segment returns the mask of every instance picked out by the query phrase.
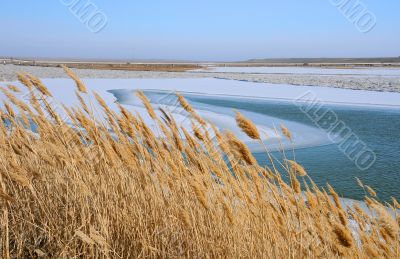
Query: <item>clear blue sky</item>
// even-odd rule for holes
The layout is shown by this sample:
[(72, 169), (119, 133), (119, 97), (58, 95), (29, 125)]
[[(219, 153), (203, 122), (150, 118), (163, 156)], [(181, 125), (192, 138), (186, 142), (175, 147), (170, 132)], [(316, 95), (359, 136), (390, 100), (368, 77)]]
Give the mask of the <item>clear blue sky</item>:
[(245, 1), (233, 0), (207, 0), (197, 1), (191, 0), (90, 0), (107, 16), (107, 25), (101, 32), (93, 33), (72, 14), (62, 1), (68, 2), (73, 0), (2, 0), (0, 4), (0, 56), (59, 57), (88, 58), (143, 59), (227, 60), (240, 60), (253, 58), (324, 57), (351, 57), (400, 56), (400, 0), (361, 0), (376, 17), (376, 27), (368, 33), (359, 32), (329, 0), (249, 0)]

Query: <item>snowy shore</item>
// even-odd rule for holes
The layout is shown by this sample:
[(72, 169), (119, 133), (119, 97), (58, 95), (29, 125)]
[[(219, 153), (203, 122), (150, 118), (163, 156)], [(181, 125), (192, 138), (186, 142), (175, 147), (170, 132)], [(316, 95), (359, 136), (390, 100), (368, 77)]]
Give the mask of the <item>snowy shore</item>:
[[(118, 110), (117, 102), (122, 104), (133, 112), (139, 112), (148, 124), (155, 127), (155, 123), (148, 115), (141, 103), (135, 95), (136, 90), (143, 90), (156, 108), (160, 106), (166, 107), (174, 114), (176, 121), (184, 127), (190, 129), (191, 122), (186, 113), (176, 108), (176, 99), (168, 100), (175, 97), (174, 93), (179, 92), (188, 97), (193, 96), (210, 99), (211, 98), (222, 101), (227, 98), (232, 99), (244, 99), (248, 101), (259, 99), (292, 102), (307, 93), (312, 93), (321, 103), (339, 105), (358, 105), (370, 107), (381, 107), (393, 109), (400, 109), (400, 93), (395, 93), (363, 91), (322, 87), (298, 86), (266, 84), (208, 78), (184, 79), (83, 79), (89, 90), (97, 92), (113, 110)], [(240, 110), (244, 114), (255, 122), (267, 140), (270, 149), (277, 150), (282, 144), (282, 148), (304, 148), (332, 144), (323, 130), (294, 122)], [(211, 105), (194, 105), (197, 111), (202, 117), (216, 125), (221, 131), (226, 130), (232, 131), (248, 145), (253, 152), (263, 152), (264, 148), (259, 142), (250, 140), (236, 125), (234, 111)], [(76, 105), (78, 101), (75, 95), (75, 86), (71, 79), (42, 79), (57, 101), (62, 103), (69, 107)], [(278, 129), (282, 123), (291, 130), (293, 135), (293, 143), (284, 138)], [(94, 97), (85, 97), (94, 101)], [(19, 82), (11, 82), (15, 85)]]
[[(200, 71), (178, 72), (160, 72), (101, 70), (83, 69), (76, 69), (75, 71), (80, 78), (99, 78), (118, 79), (141, 78), (151, 78), (155, 79), (168, 78), (217, 78), (253, 82), (277, 84), (285, 84), (293, 86), (305, 85), (308, 86), (320, 86), (360, 90), (382, 91), (391, 92), (400, 92), (400, 74), (399, 70), (391, 71), (382, 75), (374, 70), (370, 73), (368, 69), (362, 70), (345, 70), (346, 74), (330, 69), (324, 69), (316, 71), (305, 72), (298, 68), (273, 69), (269, 68), (258, 69), (252, 68), (219, 68)], [(67, 76), (61, 68), (49, 67), (21, 66), (11, 65), (0, 65), (0, 81), (15, 81), (17, 72), (24, 71), (32, 74), (41, 78), (66, 78)]]

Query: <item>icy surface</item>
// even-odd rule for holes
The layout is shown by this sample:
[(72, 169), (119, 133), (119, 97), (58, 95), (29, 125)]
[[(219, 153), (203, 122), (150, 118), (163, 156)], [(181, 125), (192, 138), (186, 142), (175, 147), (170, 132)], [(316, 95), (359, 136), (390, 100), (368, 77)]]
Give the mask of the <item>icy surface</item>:
[(400, 77), (400, 68), (350, 68), (346, 69), (328, 68), (302, 67), (209, 67), (209, 70), (195, 70), (198, 71), (204, 71), (220, 73), (244, 73), (267, 74), (296, 74), (319, 75), (356, 75), (379, 76), (396, 76)]
[[(155, 123), (148, 115), (142, 104), (135, 95), (136, 90), (143, 90), (155, 107), (161, 106), (172, 112), (177, 122), (186, 128), (191, 129), (191, 117), (178, 106), (174, 92), (178, 91), (186, 96), (194, 95), (209, 98), (246, 98), (250, 101), (254, 98), (259, 98), (286, 101), (292, 101), (302, 96), (311, 94), (323, 102), (344, 105), (355, 105), (400, 107), (400, 93), (391, 93), (360, 91), (331, 88), (265, 84), (206, 78), (204, 79), (88, 79), (84, 80), (90, 92), (96, 91), (106, 102), (112, 110), (118, 110), (117, 101), (133, 112), (138, 112), (151, 127), (155, 128)], [(300, 148), (331, 144), (325, 132), (319, 129), (298, 123), (251, 112), (241, 111), (246, 116), (255, 121), (270, 149), (275, 150), (281, 148)], [(257, 141), (249, 139), (236, 125), (233, 111), (229, 109), (207, 105), (193, 103), (198, 113), (207, 120), (215, 124), (221, 131), (228, 130), (238, 135), (250, 147), (253, 152), (264, 152), (264, 147)], [(55, 97), (50, 102), (57, 107), (57, 111), (63, 115), (62, 103), (69, 107), (79, 104), (75, 92), (76, 88), (74, 82), (68, 79), (44, 79), (43, 81)], [(293, 143), (284, 138), (280, 132), (279, 128), (282, 123), (293, 133)], [(96, 103), (95, 99), (90, 95), (83, 95), (97, 113), (100, 120), (104, 118), (100, 113), (101, 109)]]

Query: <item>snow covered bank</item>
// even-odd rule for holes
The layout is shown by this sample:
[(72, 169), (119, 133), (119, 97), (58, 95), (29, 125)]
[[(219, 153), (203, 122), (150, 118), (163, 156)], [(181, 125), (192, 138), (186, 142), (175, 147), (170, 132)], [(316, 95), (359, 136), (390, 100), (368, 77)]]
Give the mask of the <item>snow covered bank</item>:
[[(213, 72), (212, 70), (179, 72), (134, 71), (107, 70), (85, 69), (74, 69), (75, 73), (81, 78), (106, 79), (131, 79), (136, 78), (140, 79), (145, 78), (159, 79), (174, 78), (221, 78), (242, 81), (278, 84), (288, 84), (294, 86), (300, 85), (333, 87), (337, 88), (348, 89), (379, 91), (400, 92), (400, 76), (390, 75), (386, 75), (379, 70), (375, 73), (370, 73), (367, 75), (354, 74), (356, 75), (348, 75), (344, 73), (339, 75), (331, 74), (316, 73), (312, 74), (300, 71), (300, 74), (295, 71), (302, 68), (294, 68), (285, 68), (289, 71), (275, 71), (280, 73), (266, 73), (267, 71), (258, 71), (264, 73), (243, 73)], [(7, 65), (0, 65), (0, 81), (12, 81), (17, 80), (17, 72), (24, 71), (41, 78), (68, 78), (62, 68), (50, 67), (28, 66)], [(322, 72), (330, 70), (331, 69), (322, 69)], [(391, 72), (385, 74), (393, 74)]]
[[(155, 126), (141, 103), (135, 95), (135, 91), (142, 90), (146, 93), (155, 107), (160, 106), (165, 107), (173, 113), (177, 122), (186, 128), (192, 128), (186, 112), (176, 108), (176, 100), (172, 102), (167, 98), (174, 98), (174, 92), (178, 91), (186, 96), (201, 96), (205, 98), (216, 98), (221, 100), (225, 98), (236, 99), (246, 99), (250, 102), (254, 98), (288, 101), (293, 100), (310, 91), (320, 100), (327, 103), (343, 105), (358, 105), (400, 108), (400, 94), (394, 93), (359, 91), (332, 88), (280, 85), (264, 84), (214, 79), (86, 79), (85, 82), (89, 90), (97, 92), (113, 110), (118, 110), (117, 101), (133, 112), (138, 112), (150, 126)], [(281, 145), (285, 148), (301, 148), (331, 144), (325, 132), (319, 129), (294, 122), (241, 110), (243, 114), (253, 120), (257, 125), (271, 150), (277, 150)], [(261, 152), (265, 149), (256, 141), (250, 140), (236, 125), (233, 111), (229, 109), (202, 104), (194, 102), (193, 104), (200, 115), (217, 126), (221, 131), (228, 130), (233, 132), (249, 145), (253, 152)], [(66, 79), (43, 79), (45, 83), (53, 94), (55, 99), (69, 107), (79, 104), (75, 92), (75, 86), (72, 80)], [(294, 144), (290, 143), (278, 130), (281, 123), (290, 129), (293, 135)], [(92, 104), (96, 105), (93, 97), (86, 97)], [(61, 105), (57, 112), (62, 112)], [(96, 110), (102, 110), (98, 106)]]
[(347, 69), (327, 68), (305, 67), (209, 67), (208, 70), (203, 69), (194, 71), (203, 72), (228, 73), (243, 73), (266, 74), (292, 74), (315, 75), (352, 75), (375, 76), (393, 76), (400, 77), (400, 68), (351, 68)]

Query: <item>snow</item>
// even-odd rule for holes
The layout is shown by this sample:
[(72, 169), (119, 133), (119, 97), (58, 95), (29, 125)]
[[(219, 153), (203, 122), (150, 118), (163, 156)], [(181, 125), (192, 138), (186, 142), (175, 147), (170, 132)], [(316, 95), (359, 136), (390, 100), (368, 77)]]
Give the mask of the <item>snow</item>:
[[(191, 120), (186, 112), (178, 108), (174, 92), (178, 91), (186, 96), (191, 95), (222, 99), (227, 97), (231, 99), (258, 98), (285, 101), (295, 100), (299, 97), (310, 93), (323, 102), (338, 104), (392, 107), (400, 108), (400, 93), (372, 92), (320, 87), (315, 87), (265, 84), (237, 81), (206, 78), (199, 79), (83, 79), (90, 92), (95, 91), (105, 100), (112, 110), (118, 111), (117, 101), (133, 112), (138, 112), (151, 127), (155, 128), (155, 123), (148, 115), (145, 109), (134, 93), (138, 90), (143, 90), (155, 107), (161, 106), (172, 112), (177, 122), (186, 128), (191, 129)], [(263, 138), (271, 150), (276, 150), (280, 148), (301, 148), (332, 144), (325, 132), (319, 129), (298, 123), (240, 110), (246, 116), (255, 122), (262, 133)], [(253, 152), (264, 152), (264, 147), (257, 141), (251, 140), (236, 126), (234, 112), (230, 109), (201, 104), (193, 103), (198, 113), (207, 120), (215, 124), (221, 131), (228, 130), (234, 133), (247, 144)], [(56, 106), (59, 113), (66, 117), (60, 104), (64, 104), (68, 107), (79, 105), (75, 92), (76, 88), (74, 82), (68, 79), (42, 79), (54, 96), (54, 100), (50, 102)], [(282, 123), (293, 133), (294, 144), (283, 137), (279, 130)], [(84, 97), (96, 111), (101, 111), (93, 96), (89, 95)], [(167, 99), (172, 98), (172, 102)], [(99, 119), (103, 117), (98, 115)]]
[(200, 72), (232, 73), (243, 73), (266, 74), (293, 74), (316, 75), (348, 75), (371, 76), (393, 76), (400, 77), (400, 68), (350, 68), (346, 69), (330, 68), (303, 67), (209, 67), (208, 70), (203, 69), (201, 70), (194, 70)]

